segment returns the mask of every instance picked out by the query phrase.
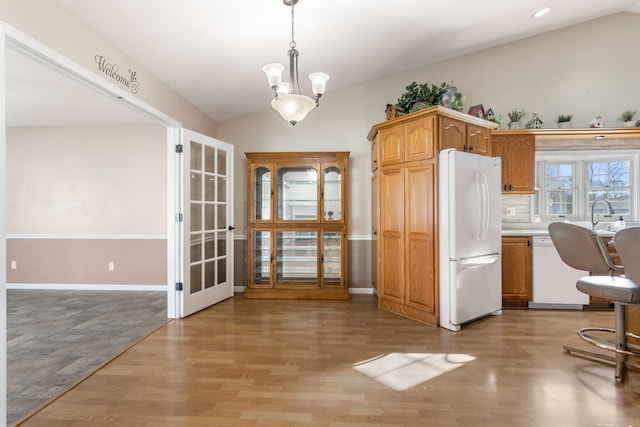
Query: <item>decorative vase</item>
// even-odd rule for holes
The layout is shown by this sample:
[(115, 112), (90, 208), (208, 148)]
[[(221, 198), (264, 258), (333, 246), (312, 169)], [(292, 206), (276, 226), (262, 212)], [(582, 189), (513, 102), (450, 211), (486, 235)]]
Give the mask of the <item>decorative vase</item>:
[(564, 121), (566, 122), (558, 122), (558, 127), (561, 129), (566, 129), (571, 128), (571, 126), (572, 122), (568, 121)]
[(512, 121), (508, 123), (508, 128), (511, 129), (520, 129), (521, 127), (521, 123), (518, 121)]
[(634, 127), (635, 125), (634, 121), (632, 120), (628, 121), (626, 121), (622, 123), (623, 127)]
[(448, 86), (445, 90), (442, 99), (442, 103), (444, 107), (453, 109), (457, 111), (462, 111), (464, 98), (462, 94), (457, 91), (457, 87), (453, 86)]

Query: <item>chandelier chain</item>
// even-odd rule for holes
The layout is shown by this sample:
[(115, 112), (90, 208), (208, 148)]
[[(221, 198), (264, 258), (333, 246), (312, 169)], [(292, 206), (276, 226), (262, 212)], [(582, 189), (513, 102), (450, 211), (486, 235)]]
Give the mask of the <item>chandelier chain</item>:
[(289, 43), (290, 48), (295, 49), (296, 45), (296, 43), (294, 39), (295, 34), (294, 19), (294, 4), (292, 1), (291, 8), (291, 40), (290, 45)]

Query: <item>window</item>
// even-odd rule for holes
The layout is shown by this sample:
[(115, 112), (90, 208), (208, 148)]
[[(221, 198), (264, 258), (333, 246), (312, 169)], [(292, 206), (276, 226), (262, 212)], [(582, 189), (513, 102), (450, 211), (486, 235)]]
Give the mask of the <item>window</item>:
[(609, 201), (615, 212), (615, 216), (610, 215), (607, 203), (597, 203), (594, 212), (600, 216), (600, 221), (614, 221), (621, 215), (628, 220), (637, 220), (637, 194), (640, 189), (634, 178), (638, 169), (638, 154), (630, 152), (579, 152), (557, 153), (537, 153), (537, 172), (536, 177), (538, 192), (536, 212), (544, 222), (566, 219), (576, 221), (590, 221), (591, 208), (595, 200), (604, 199)]

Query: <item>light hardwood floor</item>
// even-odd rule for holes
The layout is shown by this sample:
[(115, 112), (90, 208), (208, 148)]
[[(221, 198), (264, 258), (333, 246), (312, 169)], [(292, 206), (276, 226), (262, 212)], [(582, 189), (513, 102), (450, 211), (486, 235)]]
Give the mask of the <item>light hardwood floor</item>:
[(376, 309), (374, 296), (355, 296), (349, 301), (311, 301), (247, 300), (239, 295), (190, 317), (168, 323), (24, 423), (25, 426), (355, 426), (627, 426), (640, 424), (640, 399), (631, 389), (640, 387), (640, 373), (631, 371), (623, 385), (615, 385), (613, 368), (564, 354), (562, 344), (571, 344), (591, 349), (577, 338), (576, 331), (586, 325), (613, 325), (613, 312), (595, 312), (506, 310), (502, 316), (490, 317), (469, 324), (457, 333), (428, 326)]

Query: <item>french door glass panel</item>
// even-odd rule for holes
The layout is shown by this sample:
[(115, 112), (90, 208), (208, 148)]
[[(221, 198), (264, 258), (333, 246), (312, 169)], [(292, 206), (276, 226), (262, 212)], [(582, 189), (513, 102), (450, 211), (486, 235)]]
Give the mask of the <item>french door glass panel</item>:
[(276, 280), (278, 284), (314, 285), (318, 284), (318, 231), (278, 231), (276, 234), (276, 253), (277, 273)]
[(190, 145), (190, 225), (189, 229), (190, 237), (190, 283), (188, 289), (191, 295), (227, 282), (227, 269), (226, 264), (228, 255), (227, 244), (227, 200), (226, 151), (191, 140)]

